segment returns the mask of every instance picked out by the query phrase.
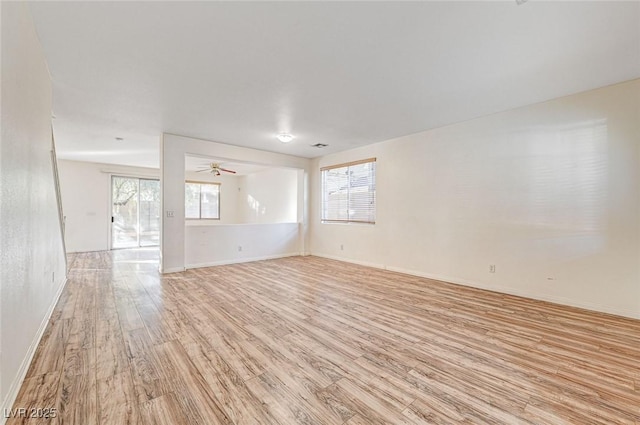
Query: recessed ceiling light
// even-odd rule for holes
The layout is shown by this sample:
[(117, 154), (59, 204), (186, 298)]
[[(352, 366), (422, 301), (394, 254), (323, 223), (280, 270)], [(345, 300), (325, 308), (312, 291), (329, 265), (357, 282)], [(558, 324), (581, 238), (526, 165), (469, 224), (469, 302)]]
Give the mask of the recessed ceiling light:
[(122, 141), (125, 140), (121, 137), (115, 137), (115, 140), (118, 141)]
[(293, 136), (290, 134), (286, 133), (282, 133), (277, 135), (277, 139), (281, 142), (284, 143), (288, 143), (292, 141), (293, 140)]

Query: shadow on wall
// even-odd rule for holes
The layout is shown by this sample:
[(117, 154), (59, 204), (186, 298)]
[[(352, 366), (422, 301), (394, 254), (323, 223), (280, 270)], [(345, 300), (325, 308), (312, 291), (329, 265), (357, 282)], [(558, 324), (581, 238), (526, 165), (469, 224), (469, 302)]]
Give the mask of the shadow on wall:
[(298, 171), (294, 169), (273, 168), (268, 170), (243, 176), (242, 186), (246, 196), (242, 197), (244, 214), (243, 223), (291, 223), (297, 222), (298, 210)]
[(266, 215), (266, 207), (261, 205), (259, 201), (255, 199), (252, 195), (248, 195), (247, 198), (247, 203), (249, 207), (253, 212), (252, 216), (253, 215), (257, 217)]
[(533, 136), (525, 139), (529, 153), (524, 165), (532, 176), (529, 187), (523, 187), (521, 216), (524, 222), (520, 224), (533, 228), (542, 235), (548, 235), (534, 240), (538, 252), (547, 252), (551, 257), (561, 252), (565, 261), (595, 254), (605, 248), (607, 232), (607, 204), (609, 161), (608, 131), (606, 119), (578, 123), (563, 127), (535, 131)]
[(457, 156), (445, 159), (450, 165), (435, 180), (448, 183), (442, 189), (449, 199), (438, 211), (438, 221), (442, 222), (455, 221), (454, 225), (464, 233), (465, 226), (479, 219), (486, 223), (487, 234), (482, 237), (490, 237), (491, 229), (508, 227), (512, 236), (510, 250), (517, 252), (523, 251), (522, 243), (533, 245), (526, 251), (529, 258), (534, 253), (547, 259), (561, 256), (564, 260), (588, 256), (600, 251), (606, 243), (607, 209), (609, 158), (608, 128), (606, 118), (560, 126), (549, 126), (521, 131), (500, 139), (486, 142), (495, 144), (491, 149), (486, 149), (485, 141), (471, 141), (475, 146), (468, 145), (461, 150), (456, 150)]

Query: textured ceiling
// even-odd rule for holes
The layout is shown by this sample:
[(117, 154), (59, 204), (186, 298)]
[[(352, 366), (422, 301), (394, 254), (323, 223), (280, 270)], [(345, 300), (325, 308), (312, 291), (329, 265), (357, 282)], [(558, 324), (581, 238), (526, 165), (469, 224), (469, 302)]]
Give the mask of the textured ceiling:
[[(546, 2), (531, 0), (519, 7), (512, 1), (498, 2), (29, 2), (54, 83), (54, 126), (59, 155), (64, 158), (157, 167), (159, 134), (166, 132), (305, 157), (311, 157), (372, 143), (630, 79), (640, 77), (640, 2)], [(289, 145), (276, 141), (275, 134), (285, 131), (297, 136)], [(322, 151), (309, 146), (317, 142), (330, 145)]]

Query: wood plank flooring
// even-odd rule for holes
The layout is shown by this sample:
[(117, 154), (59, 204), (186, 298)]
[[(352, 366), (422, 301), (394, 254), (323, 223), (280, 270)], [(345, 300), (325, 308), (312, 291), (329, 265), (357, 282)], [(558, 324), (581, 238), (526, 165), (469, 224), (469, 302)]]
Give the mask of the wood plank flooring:
[(157, 424), (349, 424), (640, 424), (640, 321), (525, 299), (314, 257), (298, 257), (201, 269), (161, 276), (157, 271), (157, 251), (147, 249), (71, 255), (69, 280), (43, 338), (14, 407), (58, 409), (56, 419), (10, 419), (7, 424), (30, 423), (94, 425)]

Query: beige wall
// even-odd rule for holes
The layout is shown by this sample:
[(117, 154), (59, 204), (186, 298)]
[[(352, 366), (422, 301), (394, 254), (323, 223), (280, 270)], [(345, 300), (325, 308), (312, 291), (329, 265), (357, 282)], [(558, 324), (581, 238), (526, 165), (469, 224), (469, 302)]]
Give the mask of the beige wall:
[[(54, 181), (51, 153), (51, 113), (52, 91), (51, 82), (44, 56), (37, 38), (31, 17), (25, 2), (1, 2), (2, 73), (1, 77), (2, 97), (0, 168), (0, 399), (0, 412), (11, 407), (30, 361), (65, 282), (65, 263)], [(4, 415), (0, 415), (0, 424), (5, 421)]]
[[(458, 283), (634, 317), (640, 317), (640, 79), (505, 112), (324, 157), (313, 161), (311, 179), (311, 253), (383, 267)], [(320, 224), (320, 167), (370, 157), (377, 157), (377, 223), (373, 225)], [(489, 273), (490, 264), (496, 265), (496, 273)]]

